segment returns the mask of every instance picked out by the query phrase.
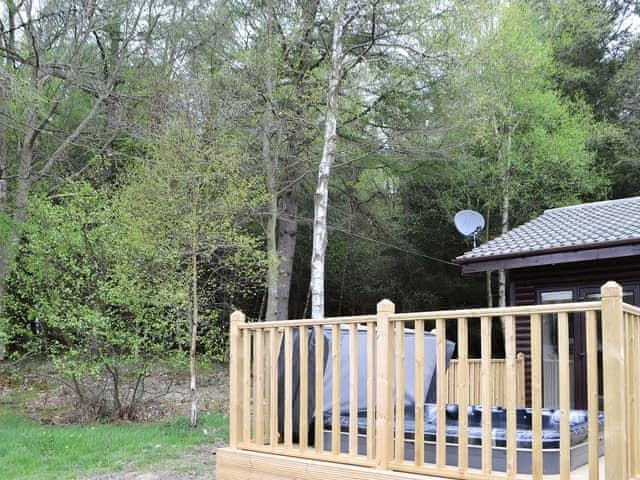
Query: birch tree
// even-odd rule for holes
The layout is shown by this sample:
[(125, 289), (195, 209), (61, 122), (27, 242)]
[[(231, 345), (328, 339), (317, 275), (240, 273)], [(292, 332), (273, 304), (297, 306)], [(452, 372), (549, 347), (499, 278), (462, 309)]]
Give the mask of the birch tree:
[(303, 202), (304, 189), (301, 185), (305, 180), (315, 142), (318, 137), (316, 126), (317, 104), (317, 72), (324, 60), (319, 29), (322, 24), (319, 3), (314, 0), (295, 1), (287, 0), (271, 0), (267, 2), (228, 0), (221, 2), (227, 8), (229, 33), (217, 54), (224, 60), (223, 74), (214, 75), (213, 90), (224, 89), (228, 103), (244, 111), (245, 115), (235, 126), (244, 134), (246, 154), (254, 159), (257, 174), (262, 177), (269, 196), (258, 219), (264, 231), (268, 265), (265, 279), (266, 289), (266, 320), (288, 318), (289, 297), (298, 226), (297, 212), (299, 203)]
[(313, 241), (311, 264), (311, 279), (310, 284), (312, 303), (311, 318), (322, 318), (324, 314), (324, 306), (325, 258), (328, 234), (327, 229), (327, 217), (329, 194), (329, 182), (331, 167), (335, 161), (337, 137), (337, 124), (339, 112), (340, 86), (343, 75), (343, 27), (345, 11), (345, 0), (338, 0), (333, 25), (333, 31), (331, 49), (331, 67), (327, 92), (327, 96), (322, 154), (318, 170), (317, 185), (315, 193), (314, 204)]
[[(325, 259), (328, 236), (327, 225), (330, 175), (336, 161), (338, 140), (342, 140), (341, 147), (342, 164), (375, 162), (374, 158), (384, 158), (383, 150), (389, 147), (391, 138), (406, 125), (405, 97), (414, 97), (410, 92), (423, 88), (426, 82), (419, 74), (432, 54), (421, 47), (419, 39), (421, 32), (437, 26), (444, 9), (435, 2), (386, 2), (374, 1), (337, 1), (332, 4), (332, 40), (328, 55), (331, 59), (326, 76), (326, 104), (324, 114), (322, 154), (320, 158), (314, 201), (313, 239), (310, 288), (311, 298), (311, 317), (324, 317)], [(388, 178), (389, 186), (394, 179)]]
[[(453, 132), (467, 144), (461, 151), (462, 162), (453, 166), (461, 170), (456, 177), (462, 185), (476, 185), (475, 197), (484, 212), (495, 218), (494, 212), (499, 217), (498, 233), (506, 233), (513, 223), (522, 223), (545, 208), (578, 201), (583, 198), (596, 195), (607, 186), (594, 164), (594, 154), (589, 148), (589, 142), (599, 127), (588, 109), (581, 105), (561, 98), (552, 81), (556, 66), (553, 58), (551, 44), (545, 36), (545, 30), (534, 10), (523, 1), (484, 10), (474, 17), (478, 20), (474, 28), (466, 26), (460, 33), (460, 52), (458, 68), (452, 70), (442, 91), (445, 97), (443, 110), (452, 123), (460, 126)], [(506, 306), (506, 274), (502, 269), (498, 275), (499, 306)]]
[[(257, 239), (246, 231), (244, 227), (257, 205), (264, 200), (260, 187), (253, 178), (246, 176), (232, 137), (226, 135), (224, 126), (218, 125), (209, 131), (210, 138), (197, 133), (198, 123), (193, 118), (184, 120), (177, 111), (174, 122), (157, 138), (150, 155), (131, 176), (121, 199), (130, 212), (131, 225), (160, 255), (163, 275), (174, 280), (170, 283), (181, 285), (181, 304), (189, 314), (188, 324), (191, 409), (191, 426), (197, 425), (198, 399), (196, 361), (199, 334), (203, 320), (214, 321), (216, 312), (201, 312), (203, 291), (202, 270), (207, 269), (209, 289), (221, 281), (218, 274), (224, 271), (243, 269), (244, 282), (249, 286), (262, 272)], [(229, 291), (235, 288), (243, 288), (242, 283), (229, 282), (223, 286)]]

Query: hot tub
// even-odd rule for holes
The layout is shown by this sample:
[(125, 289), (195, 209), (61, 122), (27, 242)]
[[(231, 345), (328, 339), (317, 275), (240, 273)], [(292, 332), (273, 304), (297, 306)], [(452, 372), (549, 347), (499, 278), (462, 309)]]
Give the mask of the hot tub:
[[(560, 410), (552, 409), (542, 409), (542, 423), (543, 474), (558, 474), (560, 469)], [(570, 458), (572, 470), (588, 463), (588, 433), (587, 412), (583, 410), (572, 410), (569, 416), (570, 444)], [(532, 408), (518, 408), (516, 413), (517, 429), (517, 472), (522, 473), (531, 473), (532, 455)], [(492, 425), (492, 442), (493, 470), (506, 472), (506, 408), (495, 407), (491, 409)], [(470, 406), (468, 410), (468, 459), (470, 468), (482, 468), (482, 422), (483, 410), (481, 406)], [(458, 459), (458, 405), (446, 405), (446, 464), (456, 467)], [(425, 407), (425, 416), (423, 445), (425, 463), (435, 463), (435, 443), (437, 419), (436, 405), (428, 403)], [(405, 412), (405, 460), (412, 461), (415, 457), (415, 429), (414, 408), (406, 407)], [(360, 410), (358, 416), (358, 454), (366, 456), (366, 432), (367, 424), (366, 411)], [(341, 429), (341, 451), (348, 453), (349, 414), (340, 415)], [(324, 419), (325, 428), (324, 445), (325, 450), (331, 450), (331, 412), (325, 412)], [(601, 412), (598, 417), (599, 427), (598, 443), (600, 455), (603, 455), (603, 445), (602, 430), (604, 417)]]

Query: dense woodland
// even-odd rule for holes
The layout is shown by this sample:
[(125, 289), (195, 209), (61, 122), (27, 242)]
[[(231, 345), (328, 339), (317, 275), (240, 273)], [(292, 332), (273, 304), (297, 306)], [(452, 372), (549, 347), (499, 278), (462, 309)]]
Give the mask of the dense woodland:
[(78, 378), (105, 373), (117, 384), (119, 368), (145, 369), (149, 360), (175, 351), (226, 359), (229, 312), (241, 308), (251, 320), (370, 313), (381, 298), (393, 299), (399, 311), (498, 304), (504, 276), (463, 276), (451, 260), (472, 246), (454, 230), (454, 212), (469, 208), (481, 212), (487, 220), (483, 241), (554, 206), (640, 194), (640, 8), (634, 0), (447, 1), (431, 0), (168, 0), (1, 0), (0, 9), (0, 348), (11, 362), (29, 355), (50, 356), (82, 396)]

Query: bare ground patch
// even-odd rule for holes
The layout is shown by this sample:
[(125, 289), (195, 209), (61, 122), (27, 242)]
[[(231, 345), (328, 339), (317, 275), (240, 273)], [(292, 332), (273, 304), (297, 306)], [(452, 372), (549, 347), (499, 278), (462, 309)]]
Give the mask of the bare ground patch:
[[(0, 395), (5, 397), (11, 393), (20, 397), (19, 408), (26, 414), (44, 424), (54, 424), (59, 425), (84, 423), (96, 419), (91, 417), (92, 413), (84, 410), (88, 407), (78, 402), (78, 397), (69, 386), (60, 381), (46, 366), (42, 365), (26, 369), (18, 376), (5, 373), (0, 376)], [(137, 409), (135, 421), (155, 421), (168, 419), (180, 415), (188, 415), (190, 407), (189, 382), (188, 373), (163, 370), (150, 371), (144, 382), (145, 394)], [(207, 368), (202, 368), (198, 378), (199, 412), (228, 413), (228, 375), (226, 365), (214, 364)]]
[(143, 469), (124, 469), (126, 471), (103, 474), (95, 476), (83, 477), (78, 480), (206, 480), (215, 480), (215, 453), (219, 445), (202, 445), (185, 452), (179, 459), (162, 462), (151, 465)]

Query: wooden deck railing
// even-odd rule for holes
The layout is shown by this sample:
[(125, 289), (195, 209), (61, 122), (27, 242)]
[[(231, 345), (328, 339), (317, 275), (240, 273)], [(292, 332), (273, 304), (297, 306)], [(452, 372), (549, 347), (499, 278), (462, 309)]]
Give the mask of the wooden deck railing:
[[(532, 445), (530, 451), (531, 479), (544, 479), (542, 438), (542, 315), (553, 314), (557, 320), (558, 377), (560, 440), (559, 450), (560, 480), (571, 479), (570, 409), (571, 403), (569, 359), (570, 353), (569, 324), (579, 317), (585, 319), (587, 336), (588, 430), (588, 466), (584, 467), (590, 480), (600, 479), (599, 368), (603, 369), (605, 424), (605, 480), (634, 479), (640, 472), (640, 414), (637, 410), (640, 397), (640, 309), (623, 304), (620, 286), (609, 283), (602, 288), (602, 301), (535, 306), (396, 314), (389, 300), (380, 301), (376, 315), (308, 320), (248, 323), (239, 311), (231, 316), (231, 377), (230, 444), (233, 448), (455, 479), (519, 478), (518, 465), (516, 411), (524, 402), (516, 380), (520, 370), (516, 346), (515, 318), (528, 317), (531, 327), (531, 388)], [(456, 331), (456, 401), (459, 412), (467, 412), (471, 403), (479, 403), (484, 413), (496, 406), (495, 390), (502, 389), (506, 413), (505, 466), (495, 470), (491, 416), (483, 414), (481, 428), (480, 465), (470, 466), (467, 415), (459, 415), (456, 445), (447, 442), (446, 418), (449, 395), (446, 333)], [(407, 407), (405, 393), (409, 387), (417, 400), (426, 398), (425, 365), (429, 352), (425, 352), (424, 332), (431, 330), (435, 323), (436, 427), (433, 456), (426, 459), (426, 447), (422, 449), (426, 410), (423, 400)], [(491, 322), (499, 318), (504, 326), (505, 342), (504, 376), (495, 375), (491, 347)], [(469, 359), (469, 329), (480, 329), (480, 359)], [(415, 441), (405, 436), (405, 412), (409, 408), (413, 409)], [(598, 363), (599, 313), (602, 327), (602, 367)], [(331, 373), (330, 389), (324, 385), (325, 373)], [(406, 362), (412, 362), (415, 374), (407, 374)], [(342, 375), (349, 379), (347, 392), (341, 384)], [(450, 460), (452, 453), (457, 458), (453, 465)], [(367, 412), (362, 414), (363, 397)]]
[[(506, 363), (505, 359), (492, 359), (490, 367), (490, 377), (494, 379), (493, 386), (492, 405), (505, 405), (506, 401), (506, 393), (504, 388), (506, 377)], [(481, 377), (482, 379), (482, 360), (473, 358), (468, 360), (468, 364), (464, 366), (468, 369), (469, 385), (470, 389), (469, 394), (469, 402), (472, 404), (480, 404), (482, 400)], [(460, 367), (460, 362), (456, 359), (452, 359), (449, 364), (446, 371), (446, 375), (447, 393), (444, 399), (445, 403), (457, 404), (458, 379)], [(525, 355), (521, 352), (516, 355), (516, 375), (515, 379), (517, 387), (516, 390), (517, 405), (521, 406), (525, 405)]]

